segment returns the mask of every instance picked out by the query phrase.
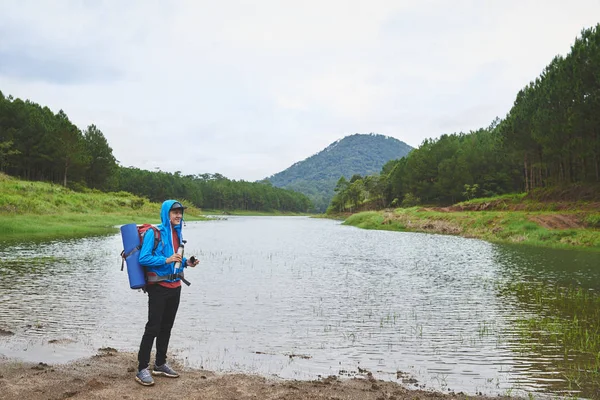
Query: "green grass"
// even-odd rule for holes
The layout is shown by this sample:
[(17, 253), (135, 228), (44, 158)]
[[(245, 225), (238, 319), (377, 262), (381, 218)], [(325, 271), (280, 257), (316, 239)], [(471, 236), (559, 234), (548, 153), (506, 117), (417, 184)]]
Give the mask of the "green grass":
[(528, 193), (520, 193), (500, 195), (495, 197), (483, 198), (477, 198), (459, 203), (455, 204), (456, 207), (464, 209), (481, 209), (501, 211), (512, 210), (517, 209), (523, 211), (558, 211), (597, 210), (600, 199), (600, 184), (574, 184), (565, 186), (555, 186), (535, 189)]
[(600, 229), (600, 213), (594, 213), (587, 215), (584, 219), (585, 223), (590, 227)]
[(600, 230), (593, 225), (588, 224), (588, 220), (594, 221), (598, 220), (598, 212), (591, 212), (581, 217), (586, 226), (577, 228), (561, 229), (554, 229), (546, 228), (535, 221), (555, 216), (568, 214), (570, 212), (514, 211), (458, 211), (444, 212), (416, 207), (391, 210), (363, 212), (352, 215), (345, 220), (344, 224), (355, 226), (366, 229), (377, 229), (434, 233), (449, 234), (482, 239), (488, 241), (498, 243), (519, 243), (543, 247), (588, 249), (600, 251)]
[(380, 212), (374, 211), (369, 211), (351, 215), (344, 223), (345, 224), (355, 226), (363, 229), (386, 230), (401, 231), (405, 229), (405, 227), (401, 221), (393, 220), (388, 222)]
[(146, 199), (124, 192), (106, 193), (91, 190), (87, 193), (75, 192), (59, 185), (42, 182), (32, 182), (18, 180), (5, 176), (0, 176), (0, 215), (40, 215), (72, 213), (105, 213), (119, 212), (125, 209), (143, 212), (156, 211), (158, 212), (160, 205), (150, 202)]
[[(159, 223), (160, 204), (151, 202), (146, 199), (125, 192), (107, 193), (91, 190), (85, 193), (75, 192), (59, 185), (41, 182), (30, 182), (15, 179), (0, 173), (0, 241), (44, 240), (62, 238), (82, 237), (92, 235), (111, 234), (117, 232), (115, 226), (128, 223)], [(196, 220), (205, 219), (197, 208), (183, 200), (182, 201), (188, 208), (185, 216), (187, 220)]]
[(95, 235), (110, 234), (116, 232), (115, 225), (137, 222), (135, 223), (147, 222), (154, 223), (158, 222), (155, 216), (139, 214), (134, 215), (118, 214), (54, 214), (50, 215), (25, 215), (3, 216), (1, 224), (2, 240), (11, 241), (51, 239), (61, 238), (80, 237)]
[(507, 209), (511, 205), (522, 204), (527, 193), (519, 193), (517, 194), (507, 194), (494, 197), (486, 198), (477, 198), (470, 200), (462, 202), (456, 204), (456, 206), (468, 208), (479, 205), (494, 203), (498, 209)]

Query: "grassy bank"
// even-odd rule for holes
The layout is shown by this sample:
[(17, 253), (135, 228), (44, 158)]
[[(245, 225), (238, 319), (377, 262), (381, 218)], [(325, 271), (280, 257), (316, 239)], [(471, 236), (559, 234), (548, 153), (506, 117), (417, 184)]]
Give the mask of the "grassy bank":
[[(33, 182), (18, 180), (0, 173), (0, 241), (40, 240), (79, 237), (118, 232), (114, 226), (129, 223), (159, 223), (160, 204), (150, 202), (146, 199), (125, 192), (109, 193), (90, 191), (85, 193), (75, 192), (59, 185), (40, 182)], [(186, 211), (186, 219), (191, 220), (204, 219), (200, 211), (189, 204), (184, 204), (189, 207)]]
[(428, 208), (420, 207), (391, 209), (380, 211), (370, 211), (353, 214), (346, 219), (344, 224), (367, 229), (377, 229), (447, 234), (481, 239), (497, 243), (521, 243), (531, 245), (548, 247), (590, 249), (600, 251), (600, 210), (593, 204), (558, 204), (528, 203), (518, 202), (518, 194), (514, 198), (482, 199), (458, 204), (452, 207), (440, 208)]

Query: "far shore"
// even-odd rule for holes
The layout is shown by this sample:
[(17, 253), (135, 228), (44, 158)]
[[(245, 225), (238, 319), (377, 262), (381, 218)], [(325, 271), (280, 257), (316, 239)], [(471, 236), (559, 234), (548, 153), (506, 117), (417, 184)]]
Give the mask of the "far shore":
[[(554, 248), (600, 251), (600, 229), (585, 226), (583, 213), (571, 212), (485, 211), (452, 211), (448, 209), (415, 207), (407, 209), (393, 209), (329, 215), (323, 214), (298, 214), (294, 213), (210, 210), (191, 210), (185, 218), (189, 221), (201, 221), (210, 220), (211, 216), (224, 219), (230, 216), (306, 216), (342, 220), (343, 224), (367, 229), (371, 229), (455, 235), (471, 238), (478, 238), (494, 243), (518, 244)], [(3, 223), (8, 227), (0, 237), (0, 242), (11, 243), (27, 241), (42, 241), (114, 234), (118, 232), (117, 226), (130, 223), (160, 223), (156, 212), (127, 210), (123, 212), (101, 213), (89, 213), (67, 212), (58, 214), (42, 215), (33, 214), (3, 215)]]
[(273, 211), (264, 211), (242, 210), (217, 210), (203, 209), (198, 212), (202, 215), (207, 216), (247, 216), (310, 216), (315, 214), (288, 212), (275, 210)]
[[(513, 210), (503, 211), (496, 210), (484, 211), (462, 210), (450, 207), (441, 208), (421, 207), (389, 209), (377, 211), (367, 211), (350, 214), (333, 214), (325, 217), (344, 220), (343, 224), (368, 229), (429, 233), (451, 235), (480, 239), (495, 243), (515, 244), (564, 249), (600, 251), (600, 230), (597, 220), (600, 210), (530, 211)], [(589, 226), (592, 222), (597, 226)]]
[[(118, 226), (131, 223), (141, 224), (143, 223), (160, 224), (158, 210), (133, 210), (127, 209), (123, 211), (117, 209), (113, 212), (64, 212), (52, 214), (40, 215), (36, 213), (14, 214), (7, 214), (1, 215), (6, 228), (1, 234), (0, 242), (44, 241), (49, 240), (78, 238), (83, 237), (114, 234), (118, 232)], [(277, 212), (259, 212), (240, 210), (209, 210), (192, 209), (186, 210), (185, 221), (207, 221), (212, 217), (223, 218), (230, 216), (305, 216), (310, 214), (304, 214)]]

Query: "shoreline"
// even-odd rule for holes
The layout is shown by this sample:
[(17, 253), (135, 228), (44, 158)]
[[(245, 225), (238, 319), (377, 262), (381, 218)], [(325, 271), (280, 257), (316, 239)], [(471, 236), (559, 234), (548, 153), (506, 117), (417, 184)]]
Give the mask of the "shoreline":
[[(93, 236), (112, 235), (120, 232), (117, 226), (132, 223), (140, 224), (145, 223), (159, 224), (158, 212), (152, 212), (120, 211), (122, 212), (104, 213), (91, 212), (87, 213), (67, 212), (58, 214), (40, 215), (31, 213), (27, 214), (0, 214), (7, 226), (6, 230), (0, 238), (0, 243), (17, 243), (27, 241), (35, 241), (39, 242), (66, 239), (74, 239)], [(187, 212), (186, 222), (193, 222), (226, 219), (231, 216), (310, 216), (307, 214), (252, 212), (227, 212), (215, 210), (210, 212), (194, 209)]]
[(55, 399), (74, 398), (97, 399), (145, 399), (150, 397), (166, 399), (239, 400), (265, 400), (269, 399), (296, 400), (395, 400), (418, 399), (424, 400), (457, 399), (498, 399), (503, 400), (519, 398), (507, 396), (481, 396), (450, 392), (446, 393), (411, 389), (394, 382), (378, 380), (368, 373), (362, 378), (342, 378), (331, 376), (311, 381), (301, 381), (239, 373), (218, 373), (201, 369), (183, 368), (177, 360), (170, 362), (181, 374), (180, 378), (155, 377), (155, 385), (145, 388), (134, 381), (137, 362), (135, 353), (123, 353), (111, 348), (102, 348), (96, 355), (65, 364), (50, 365), (43, 363), (32, 363), (0, 358), (0, 391), (4, 400)]
[(585, 214), (563, 212), (535, 211), (460, 211), (448, 209), (415, 207), (406, 209), (388, 209), (376, 211), (365, 211), (347, 215), (332, 215), (327, 217), (333, 219), (343, 219), (343, 224), (364, 229), (385, 230), (401, 232), (415, 232), (448, 235), (479, 239), (498, 244), (512, 244), (571, 250), (600, 251), (600, 229), (586, 226), (585, 221)]

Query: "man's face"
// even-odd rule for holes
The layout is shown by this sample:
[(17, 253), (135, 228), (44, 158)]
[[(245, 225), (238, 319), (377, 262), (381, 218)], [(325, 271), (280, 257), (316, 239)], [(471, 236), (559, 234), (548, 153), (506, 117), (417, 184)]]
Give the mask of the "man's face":
[(177, 209), (170, 210), (169, 215), (170, 222), (172, 226), (175, 226), (180, 224), (183, 214), (183, 209), (179, 208)]

